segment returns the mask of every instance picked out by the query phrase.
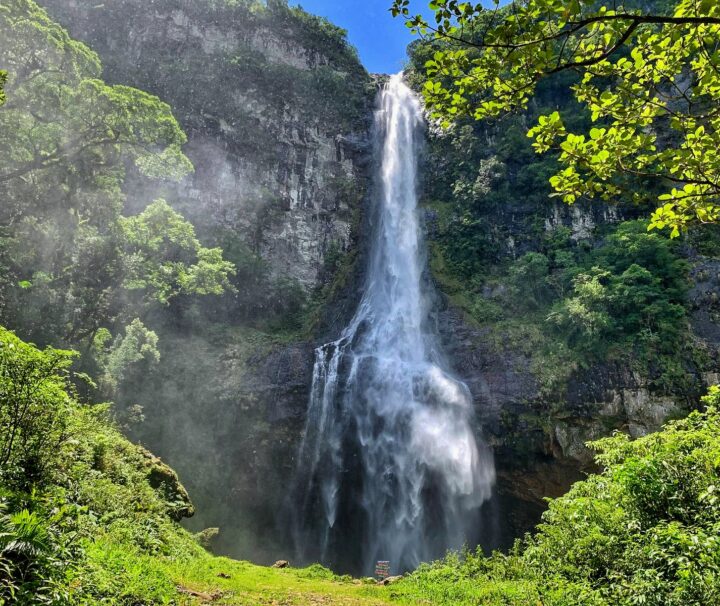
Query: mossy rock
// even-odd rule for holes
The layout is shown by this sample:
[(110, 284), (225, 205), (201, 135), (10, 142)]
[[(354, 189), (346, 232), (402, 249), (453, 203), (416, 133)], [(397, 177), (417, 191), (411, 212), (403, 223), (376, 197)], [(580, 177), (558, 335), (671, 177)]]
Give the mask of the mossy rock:
[(167, 505), (169, 518), (178, 521), (184, 518), (191, 518), (195, 513), (195, 509), (187, 491), (180, 481), (175, 471), (159, 458), (143, 447), (138, 447), (145, 460), (144, 465), (147, 472), (147, 478), (150, 486), (159, 493)]

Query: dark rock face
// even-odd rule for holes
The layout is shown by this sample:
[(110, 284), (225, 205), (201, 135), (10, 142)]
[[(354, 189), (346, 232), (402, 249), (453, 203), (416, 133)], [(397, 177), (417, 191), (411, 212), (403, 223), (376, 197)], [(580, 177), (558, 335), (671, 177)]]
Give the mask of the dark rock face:
[(312, 376), (313, 343), (284, 344), (257, 332), (242, 329), (219, 335), (189, 334), (165, 338), (161, 343), (163, 364), (160, 375), (140, 392), (138, 402), (144, 409), (147, 421), (131, 429), (131, 437), (141, 441), (160, 455), (177, 471), (193, 500), (197, 513), (186, 525), (195, 532), (211, 526), (220, 528), (211, 545), (215, 551), (270, 564), (288, 550), (288, 540), (278, 525), (277, 514), (283, 510), (287, 488), (295, 469), (295, 455), (302, 432)]
[(692, 311), (691, 320), (693, 332), (715, 349), (720, 349), (720, 260), (699, 258), (691, 271), (691, 276), (693, 283), (689, 296)]
[(201, 236), (218, 241), (229, 233), (263, 258), (276, 275), (291, 277), (308, 289), (317, 285), (326, 254), (332, 246), (349, 249), (354, 215), (363, 198), (369, 127), (374, 90), (372, 81), (336, 28), (305, 13), (272, 2), (263, 9), (244, 3), (198, 3), (191, 0), (121, 0), (99, 5), (73, 0), (48, 0), (42, 4), (75, 37), (86, 42), (102, 57), (106, 81), (139, 87), (169, 103), (189, 138), (185, 152), (195, 165), (195, 173), (178, 186), (166, 184), (151, 187), (145, 182), (128, 179), (128, 206), (135, 211), (160, 194), (192, 221)]
[(485, 429), (492, 435), (501, 432), (500, 421), (503, 411), (518, 414), (521, 410), (524, 402), (532, 400), (537, 394), (538, 390), (537, 382), (529, 369), (529, 359), (521, 354), (510, 350), (500, 350), (492, 343), (488, 330), (474, 328), (463, 320), (461, 313), (451, 308), (441, 312), (438, 323), (445, 350), (451, 361), (456, 372), (467, 384), (475, 400), (478, 418)]
[(246, 367), (249, 372), (248, 379), (241, 388), (248, 398), (252, 396), (265, 403), (265, 420), (271, 424), (303, 419), (311, 385), (314, 355), (314, 349), (311, 343), (303, 342), (289, 345), (285, 347), (272, 350), (267, 356), (257, 355), (247, 361)]
[[(537, 381), (530, 371), (530, 361), (526, 356), (508, 349), (498, 349), (491, 340), (489, 330), (475, 328), (465, 322), (459, 311), (448, 307), (439, 314), (438, 325), (445, 349), (458, 376), (465, 381), (473, 396), (480, 431), (493, 448), (497, 473), (497, 490), (492, 500), (486, 508), (484, 524), (496, 526), (494, 536), (485, 538), (489, 548), (507, 547), (514, 538), (529, 530), (537, 521), (544, 508), (542, 497), (562, 494), (568, 483), (578, 478), (577, 470), (566, 475), (556, 467), (546, 436), (540, 427), (525, 418), (534, 414), (531, 404), (538, 394)], [(511, 434), (507, 424), (513, 425)]]

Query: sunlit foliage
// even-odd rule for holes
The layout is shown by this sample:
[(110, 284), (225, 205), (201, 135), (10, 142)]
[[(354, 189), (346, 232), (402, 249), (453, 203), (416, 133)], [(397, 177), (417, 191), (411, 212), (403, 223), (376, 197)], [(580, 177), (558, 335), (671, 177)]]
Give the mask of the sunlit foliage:
[[(148, 573), (144, 582), (133, 578), (129, 571), (105, 570), (108, 549), (122, 551), (128, 564), (140, 554), (198, 556), (203, 553), (199, 546), (171, 520), (192, 514), (192, 506), (173, 472), (155, 457), (124, 439), (108, 419), (107, 407), (82, 405), (76, 398), (70, 364), (76, 356), (75, 352), (47, 348), (42, 350), (20, 340), (11, 331), (0, 329), (0, 604), (68, 606), (101, 603), (106, 599), (119, 600), (110, 603), (129, 604), (135, 599), (155, 598), (162, 604), (161, 592), (176, 593), (171, 583), (150, 589), (158, 580)], [(138, 330), (133, 326), (125, 336), (125, 342)]]
[(123, 280), (123, 288), (130, 290), (140, 290), (149, 299), (165, 304), (180, 294), (218, 295), (232, 288), (228, 277), (234, 273), (233, 263), (223, 260), (221, 248), (203, 248), (196, 237), (193, 226), (161, 199), (152, 203), (138, 216), (120, 218), (120, 224), (123, 236), (124, 260), (126, 270)]
[(40, 351), (24, 343), (7, 330), (0, 328), (0, 481), (6, 486), (21, 489), (46, 480), (46, 470), (57, 462), (58, 450), (64, 440), (68, 401), (65, 391), (68, 385), (67, 372), (74, 356), (72, 352), (51, 349)]
[(131, 158), (145, 174), (177, 179), (193, 168), (180, 149), (187, 139), (167, 105), (156, 97), (126, 86), (110, 86), (100, 80), (101, 66), (97, 55), (85, 45), (70, 38), (65, 30), (49, 19), (46, 13), (31, 0), (11, 0), (0, 7), (0, 31), (4, 40), (0, 52), (0, 63), (9, 73), (7, 88), (12, 97), (0, 112), (0, 129), (3, 134), (3, 145), (0, 149), (0, 183), (23, 177), (33, 172), (61, 165), (68, 171), (73, 164), (88, 162), (102, 163), (107, 156), (118, 152)]
[[(446, 126), (464, 114), (480, 120), (527, 107), (541, 81), (561, 72), (575, 72), (580, 76), (572, 88), (576, 98), (589, 110), (594, 126), (588, 135), (571, 131), (556, 111), (542, 116), (529, 132), (539, 153), (558, 148), (562, 167), (550, 180), (556, 195), (571, 204), (583, 196), (612, 200), (626, 191), (629, 179), (655, 177), (667, 185), (648, 227), (669, 230), (674, 237), (691, 224), (720, 221), (720, 111), (720, 5), (714, 0), (684, 0), (655, 3), (631, 2), (610, 4), (591, 0), (546, 0), (512, 1), (508, 6), (485, 10), (481, 4), (444, 0), (431, 2), (435, 20), (412, 15), (409, 0), (395, 0), (391, 12), (404, 18), (412, 31), (436, 40), (436, 52), (425, 64), (428, 76), (423, 91), (435, 117)], [(640, 201), (644, 196), (634, 189), (633, 197)]]

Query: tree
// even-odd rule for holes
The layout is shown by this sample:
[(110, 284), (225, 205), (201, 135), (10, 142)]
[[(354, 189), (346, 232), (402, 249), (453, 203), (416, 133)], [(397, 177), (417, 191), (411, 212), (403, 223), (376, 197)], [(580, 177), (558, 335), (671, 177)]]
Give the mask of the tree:
[[(667, 188), (658, 198), (662, 205), (653, 213), (649, 228), (670, 228), (672, 237), (692, 224), (720, 221), (720, 4), (715, 0), (684, 0), (603, 5), (595, 0), (513, 0), (508, 6), (485, 10), (482, 5), (454, 0), (433, 0), (430, 5), (435, 17), (433, 24), (420, 15), (410, 15), (409, 0), (395, 0), (390, 12), (404, 18), (413, 32), (432, 40), (437, 50), (425, 66), (428, 78), (422, 90), (434, 117), (447, 126), (459, 116), (468, 115), (478, 119), (497, 117), (508, 111), (526, 108), (540, 82), (560, 72), (577, 72), (577, 80), (572, 89), (576, 98), (588, 108), (595, 126), (588, 135), (569, 132), (558, 112), (543, 116), (529, 132), (538, 153), (558, 149), (563, 168), (550, 179), (556, 194), (570, 205), (581, 197), (615, 198), (625, 191), (629, 178), (658, 178)], [(639, 202), (643, 197), (636, 191), (634, 198)]]
[(118, 334), (113, 341), (110, 331), (106, 329), (99, 329), (94, 338), (92, 347), (94, 358), (101, 371), (99, 379), (100, 390), (104, 397), (114, 398), (118, 395), (118, 391), (126, 384), (142, 381), (142, 376), (150, 373), (160, 360), (160, 352), (158, 348), (159, 339), (156, 333), (145, 326), (140, 319), (136, 318), (124, 328), (124, 335)]
[(11, 0), (0, 8), (0, 33), (4, 41), (0, 51), (0, 63), (10, 71), (6, 86), (12, 97), (0, 110), (0, 130), (3, 134), (3, 144), (0, 148), (0, 185), (37, 171), (59, 166), (70, 173), (79, 164), (103, 165), (111, 155), (120, 154), (132, 160), (143, 174), (154, 177), (180, 178), (193, 168), (181, 150), (186, 137), (167, 105), (156, 97), (127, 86), (110, 86), (100, 80), (101, 64), (96, 54), (83, 44), (72, 39), (64, 29), (50, 19), (45, 11), (30, 0)]
[(152, 203), (139, 215), (120, 219), (124, 242), (125, 274), (122, 286), (128, 290), (141, 292), (146, 302), (154, 301), (164, 305), (178, 295), (218, 295), (233, 288), (228, 278), (236, 272), (232, 263), (223, 259), (221, 248), (203, 248), (195, 235), (194, 227), (168, 205), (166, 201), (159, 199)]
[[(90, 343), (101, 327), (118, 328), (178, 294), (198, 295), (222, 292), (233, 269), (216, 249), (204, 249), (194, 236), (193, 227), (167, 206), (152, 205), (141, 218), (122, 218), (125, 199), (123, 184), (128, 167), (147, 178), (177, 180), (193, 168), (180, 149), (187, 139), (166, 103), (142, 91), (124, 86), (110, 86), (101, 80), (102, 66), (96, 53), (72, 37), (31, 0), (11, 0), (0, 4), (0, 66), (8, 70), (7, 101), (0, 109), (0, 278), (0, 320), (19, 327), (36, 342)], [(166, 240), (172, 251), (142, 242), (135, 227), (153, 231), (164, 227), (189, 234), (183, 243), (173, 239), (179, 232), (169, 231)], [(153, 275), (140, 276), (145, 269)], [(148, 214), (159, 210), (152, 220)]]
[[(603, 245), (591, 252), (586, 260), (587, 265), (570, 270), (571, 284), (565, 295), (553, 304), (547, 319), (584, 363), (604, 358), (612, 348), (617, 356), (635, 352), (639, 360), (650, 361), (656, 365), (667, 362), (681, 352), (687, 341), (687, 313), (685, 307), (688, 284), (688, 263), (676, 255), (674, 242), (655, 233), (648, 233), (644, 222), (635, 221), (622, 223), (615, 232), (606, 237)], [(686, 350), (682, 355), (690, 360)]]
[(54, 349), (40, 350), (19, 340), (12, 332), (0, 327), (0, 484), (6, 488), (23, 490), (48, 480), (44, 471), (55, 463), (60, 444), (66, 439), (67, 414), (71, 401), (67, 393), (69, 387), (68, 370), (75, 356), (74, 352)]

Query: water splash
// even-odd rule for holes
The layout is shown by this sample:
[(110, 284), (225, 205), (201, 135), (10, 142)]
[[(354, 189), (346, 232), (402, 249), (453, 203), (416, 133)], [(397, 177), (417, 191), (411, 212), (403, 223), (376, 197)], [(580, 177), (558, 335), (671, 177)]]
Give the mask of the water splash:
[(447, 370), (430, 317), (429, 290), (423, 278), (425, 263), (417, 210), (417, 149), (423, 122), (421, 104), (399, 75), (393, 76), (380, 94), (375, 123), (379, 157), (372, 241), (364, 293), (354, 317), (337, 341), (318, 347), (304, 439), (299, 454), (296, 480), (294, 537), (301, 561), (316, 559), (335, 565), (338, 552), (354, 550), (359, 566), (367, 575), (377, 559), (390, 560), (394, 571), (413, 569), (419, 562), (442, 556), (447, 549), (460, 547), (468, 536), (467, 524), (477, 520), (471, 516), (490, 495), (495, 476), (491, 452), (476, 440), (472, 419), (472, 401), (467, 387)]

